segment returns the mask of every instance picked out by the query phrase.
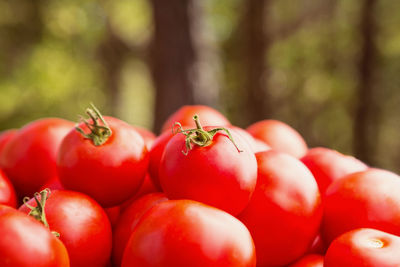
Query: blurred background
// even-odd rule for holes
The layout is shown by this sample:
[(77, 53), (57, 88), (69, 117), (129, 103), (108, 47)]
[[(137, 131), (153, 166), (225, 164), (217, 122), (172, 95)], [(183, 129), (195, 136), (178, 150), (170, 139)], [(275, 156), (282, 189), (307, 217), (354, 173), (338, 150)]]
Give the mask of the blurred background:
[(310, 146), (326, 146), (357, 157), (371, 165), (400, 172), (400, 1), (384, 0), (324, 0), (223, 0), (118, 0), (56, 0), (0, 0), (0, 130), (19, 127), (32, 120), (47, 116), (60, 117), (75, 121), (92, 100), (104, 114), (113, 115), (133, 124), (144, 126), (157, 132), (168, 115), (184, 104), (205, 104), (216, 108), (226, 115), (234, 125), (245, 127), (258, 120), (272, 118), (284, 121), (299, 131)]

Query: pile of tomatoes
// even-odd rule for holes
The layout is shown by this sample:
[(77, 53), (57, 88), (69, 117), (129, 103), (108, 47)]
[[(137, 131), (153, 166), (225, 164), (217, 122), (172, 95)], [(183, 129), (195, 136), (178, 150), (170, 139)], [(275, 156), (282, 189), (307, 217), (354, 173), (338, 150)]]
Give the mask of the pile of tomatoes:
[(17, 130), (3, 131), (0, 136), (0, 267), (36, 266), (40, 267), (55, 266), (91, 267), (210, 266), (333, 266), (337, 267), (380, 266), (400, 266), (400, 177), (392, 172), (370, 167), (357, 159), (327, 148), (308, 148), (301, 135), (285, 123), (273, 120), (265, 120), (252, 124), (245, 130), (234, 126), (219, 112), (207, 106), (184, 106), (169, 117), (159, 136), (113, 117), (104, 116), (92, 105), (78, 124), (58, 118), (44, 118), (30, 123)]

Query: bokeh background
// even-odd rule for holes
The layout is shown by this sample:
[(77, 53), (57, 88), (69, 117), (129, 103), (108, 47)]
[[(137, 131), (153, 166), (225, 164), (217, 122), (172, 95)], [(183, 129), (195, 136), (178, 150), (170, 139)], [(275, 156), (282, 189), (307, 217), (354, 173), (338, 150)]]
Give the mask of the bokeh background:
[(83, 113), (89, 102), (93, 102), (106, 114), (113, 115), (133, 124), (144, 126), (158, 132), (161, 124), (169, 114), (184, 104), (205, 104), (216, 108), (225, 114), (233, 124), (244, 127), (258, 120), (269, 118), (279, 119), (291, 125), (303, 135), (309, 146), (326, 146), (357, 157), (371, 165), (400, 172), (400, 1), (386, 0), (297, 0), (117, 0), (12, 0), (0, 0), (0, 130), (19, 127), (32, 120), (47, 116), (60, 117), (75, 121)]

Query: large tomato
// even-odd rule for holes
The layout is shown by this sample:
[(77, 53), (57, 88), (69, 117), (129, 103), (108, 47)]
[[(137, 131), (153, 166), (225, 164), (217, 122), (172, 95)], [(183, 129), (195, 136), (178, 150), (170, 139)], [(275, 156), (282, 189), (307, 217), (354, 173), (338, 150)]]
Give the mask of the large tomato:
[[(60, 234), (60, 238), (67, 249), (72, 267), (96, 266), (100, 267), (105, 266), (110, 257), (112, 244), (112, 236), (110, 223), (106, 214), (99, 204), (89, 197), (81, 193), (77, 192), (62, 190), (52, 191), (49, 196), (47, 191), (42, 191), (39, 196), (35, 196), (41, 204), (45, 202), (44, 209), (44, 215), (51, 230)], [(25, 204), (18, 209), (27, 214), (32, 210)], [(36, 199), (32, 198), (27, 204), (32, 207), (37, 207)]]
[(4, 172), (0, 169), (0, 204), (7, 205), (15, 208), (17, 204), (17, 199), (15, 191), (12, 184), (6, 176)]
[[(309, 254), (304, 256), (295, 262), (288, 266), (289, 267), (323, 267), (324, 265), (324, 256), (317, 254)], [(343, 265), (339, 265), (343, 267), (345, 266)]]
[(192, 128), (196, 126), (193, 120), (193, 116), (197, 114), (201, 118), (204, 125), (215, 126), (226, 126), (231, 125), (227, 118), (218, 111), (210, 107), (201, 105), (187, 105), (182, 107), (168, 117), (168, 118), (163, 125), (161, 132), (167, 131), (171, 131), (174, 126), (175, 122), (179, 122), (182, 126)]
[(69, 267), (70, 265), (67, 251), (63, 243), (50, 232), (44, 225), (32, 218), (24, 214), (6, 206), (0, 205), (0, 266), (5, 267)]
[(307, 144), (299, 133), (294, 129), (288, 125), (280, 121), (274, 120), (264, 120), (255, 123), (251, 125), (246, 129), (253, 137), (262, 141), (269, 145), (272, 149), (287, 153), (295, 157), (299, 158), (303, 156), (307, 153)]
[(254, 245), (250, 234), (246, 227), (238, 220), (227, 213), (215, 208), (190, 200), (173, 200), (159, 203), (150, 209), (142, 218), (136, 226), (128, 242), (123, 256), (122, 267), (141, 266), (141, 267), (160, 266), (223, 267), (230, 266), (245, 267), (256, 266)]
[(13, 184), (19, 197), (28, 196), (32, 196), (42, 185), (55, 176), (57, 172), (56, 167), (56, 155), (60, 144), (65, 135), (68, 133), (73, 126), (72, 122), (56, 118), (48, 118), (35, 121), (28, 124), (19, 130), (8, 142), (1, 153), (0, 164), (6, 174)]
[(321, 199), (317, 184), (311, 173), (301, 161), (287, 154), (271, 150), (264, 152), (260, 152), (256, 154), (258, 165), (257, 187), (248, 206), (238, 217), (248, 228), (253, 237), (256, 249), (257, 261), (257, 266), (283, 266), (297, 259), (308, 250), (319, 230), (322, 213)]
[(324, 215), (322, 227), (322, 236), (328, 245), (333, 239), (346, 232), (358, 228), (373, 228), (397, 235), (400, 235), (400, 177), (392, 172), (376, 169), (370, 169), (365, 171), (351, 174), (332, 183), (326, 192), (324, 203)]
[(148, 165), (148, 153), (143, 139), (133, 127), (124, 122), (114, 118), (108, 117), (103, 119), (98, 111), (94, 108), (86, 110), (92, 117), (91, 122), (85, 122), (88, 124), (92, 123), (89, 128), (85, 123), (81, 123), (77, 126), (82, 130), (72, 129), (64, 139), (60, 147), (58, 155), (57, 164), (59, 177), (61, 182), (66, 189), (82, 192), (92, 197), (104, 207), (110, 207), (118, 205), (128, 199), (138, 191), (146, 174)]
[(246, 142), (235, 132), (231, 130), (231, 138), (223, 131), (215, 132), (213, 137), (207, 139), (204, 135), (209, 134), (205, 131), (209, 129), (211, 134), (213, 128), (207, 128), (204, 130), (199, 123), (198, 129), (201, 132), (189, 136), (181, 132), (172, 137), (165, 148), (160, 164), (159, 171), (159, 176), (162, 188), (169, 199), (192, 199), (221, 209), (235, 215), (242, 211), (248, 203), (256, 185), (257, 175), (257, 162), (253, 153)]
[(327, 267), (349, 266), (354, 267), (396, 267), (400, 266), (400, 237), (377, 230), (373, 229), (363, 228), (350, 231), (343, 234), (333, 241), (328, 250), (325, 257), (324, 266)]
[(304, 164), (308, 167), (313, 174), (318, 184), (322, 197), (324, 197), (325, 192), (328, 186), (334, 181), (347, 175), (355, 172), (367, 170), (369, 167), (359, 160), (355, 158), (350, 156), (344, 155), (334, 150), (326, 148), (321, 147), (317, 147), (309, 150), (305, 156), (301, 159)]
[(12, 138), (17, 132), (19, 130), (15, 129), (9, 129), (11, 130), (6, 130), (0, 133), (0, 156), (2, 152), (2, 151), (5, 146)]

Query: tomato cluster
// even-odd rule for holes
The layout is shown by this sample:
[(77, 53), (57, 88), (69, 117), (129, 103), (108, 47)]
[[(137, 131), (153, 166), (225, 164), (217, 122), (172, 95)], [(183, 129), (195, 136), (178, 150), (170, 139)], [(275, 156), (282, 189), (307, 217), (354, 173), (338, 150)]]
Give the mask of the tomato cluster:
[(32, 122), (17, 130), (9, 130), (0, 134), (0, 266), (9, 267), (37, 266), (42, 267), (81, 267), (222, 266), (248, 267), (261, 266), (332, 266), (336, 267), (387, 266), (400, 266), (400, 177), (392, 172), (370, 167), (357, 159), (327, 148), (309, 148), (300, 134), (285, 123), (274, 120), (265, 120), (250, 125), (246, 130), (232, 125), (221, 113), (207, 106), (185, 106), (170, 116), (163, 126), (163, 132), (158, 137), (143, 128), (130, 125), (116, 118), (104, 116), (92, 105), (87, 111), (88, 117), (75, 126), (72, 122), (55, 118), (46, 118)]

